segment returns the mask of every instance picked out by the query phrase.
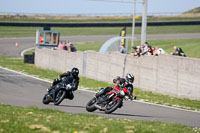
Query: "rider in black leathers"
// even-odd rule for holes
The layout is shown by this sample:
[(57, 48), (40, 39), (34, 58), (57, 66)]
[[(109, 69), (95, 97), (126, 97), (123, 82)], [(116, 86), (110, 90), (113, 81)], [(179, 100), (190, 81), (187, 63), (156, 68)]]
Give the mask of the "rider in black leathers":
[(74, 68), (70, 71), (72, 72), (68, 71), (58, 76), (58, 78), (54, 80), (51, 86), (48, 90), (50, 91), (54, 85), (55, 85), (62, 81), (62, 78), (67, 78), (71, 77), (73, 80), (72, 82), (73, 86), (71, 86), (71, 90), (67, 92), (66, 96), (67, 96), (68, 99), (72, 100), (74, 97), (73, 93), (72, 92), (72, 91), (76, 91), (78, 87), (79, 83), (79, 78), (78, 76), (79, 72), (78, 68)]

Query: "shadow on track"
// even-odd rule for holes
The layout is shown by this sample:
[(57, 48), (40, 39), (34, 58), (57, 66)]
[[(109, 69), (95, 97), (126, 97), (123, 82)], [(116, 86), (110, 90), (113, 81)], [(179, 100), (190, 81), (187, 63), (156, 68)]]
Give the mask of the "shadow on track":
[(69, 105), (57, 105), (60, 106), (64, 107), (77, 108), (87, 108), (85, 106), (81, 106)]
[(110, 115), (114, 115), (125, 116), (138, 117), (152, 117), (154, 116), (141, 115), (128, 114), (122, 113), (113, 113)]

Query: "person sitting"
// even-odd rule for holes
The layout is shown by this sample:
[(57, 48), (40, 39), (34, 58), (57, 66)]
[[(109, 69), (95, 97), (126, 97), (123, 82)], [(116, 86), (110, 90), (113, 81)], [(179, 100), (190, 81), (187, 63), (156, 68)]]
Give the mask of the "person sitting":
[(140, 55), (144, 55), (148, 54), (148, 48), (151, 46), (147, 43), (149, 42), (145, 42), (141, 47), (142, 49), (142, 53), (141, 51)]
[(123, 54), (128, 54), (128, 50), (126, 48), (125, 49), (123, 45), (120, 45), (120, 51), (119, 52)]
[(153, 55), (153, 48), (150, 46), (149, 45), (147, 55)]
[(135, 53), (131, 53), (131, 56), (136, 56), (140, 57), (141, 54), (140, 54), (142, 51), (141, 46), (133, 46), (135, 47), (131, 47), (135, 50)]
[(166, 53), (162, 48), (156, 47), (154, 53), (152, 53), (156, 56), (160, 55), (161, 54), (166, 54)]
[(76, 52), (77, 50), (73, 45), (71, 42), (67, 42), (65, 46), (64, 45), (64, 49), (68, 51), (69, 52)]
[(59, 44), (57, 48), (57, 50), (64, 50), (64, 46), (63, 42), (59, 42)]
[(183, 52), (181, 48), (176, 48), (178, 47), (174, 46), (175, 53), (169, 53), (172, 55), (181, 56), (186, 57), (185, 53)]

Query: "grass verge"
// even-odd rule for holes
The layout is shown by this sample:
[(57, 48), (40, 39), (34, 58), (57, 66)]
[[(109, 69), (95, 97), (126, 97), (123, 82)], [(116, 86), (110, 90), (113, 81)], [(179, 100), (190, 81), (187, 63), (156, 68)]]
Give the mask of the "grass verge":
[(188, 133), (196, 133), (200, 132), (200, 128), (193, 128), (176, 124), (172, 124), (157, 122), (133, 121), (129, 120), (111, 119), (106, 118), (95, 115), (81, 114), (71, 114), (59, 111), (52, 110), (46, 109), (39, 109), (36, 107), (25, 107), (27, 108), (4, 105), (0, 105), (0, 133), (7, 133), (12, 132), (19, 133), (44, 132), (59, 133), (63, 132), (68, 133), (138, 133), (145, 133), (149, 132), (160, 133), (160, 132), (165, 133), (175, 132)]
[[(61, 31), (60, 32), (61, 36), (76, 36), (99, 35), (114, 35), (118, 36), (120, 32), (123, 27), (93, 27), (75, 28), (77, 27), (69, 28), (60, 28), (52, 27), (51, 30)], [(148, 26), (147, 29), (147, 34), (169, 34), (188, 33), (200, 33), (200, 25), (194, 25), (190, 26)], [(14, 27), (4, 26), (0, 26), (0, 38), (15, 37), (35, 37), (35, 33), (37, 29), (44, 29), (41, 27)], [(135, 34), (141, 34), (141, 27), (136, 27), (135, 30)], [(127, 35), (131, 35), (132, 31), (132, 29), (131, 27), (127, 27)]]
[[(135, 88), (134, 91), (134, 95), (136, 95), (138, 100), (151, 102), (154, 103), (176, 107), (186, 109), (200, 111), (200, 101), (196, 100), (193, 100), (173, 97), (150, 92), (148, 91), (144, 91), (138, 88)], [(31, 75), (45, 79), (53, 80), (54, 79), (61, 73), (50, 70), (43, 69), (39, 68), (34, 65), (30, 64), (25, 64), (23, 63), (23, 59), (18, 57), (19, 58), (14, 57), (0, 56), (0, 66), (4, 67), (18, 71)], [(80, 77), (80, 88), (85, 89), (87, 89), (95, 91), (99, 90), (100, 87), (113, 86), (115, 85), (111, 84), (110, 84), (106, 82), (98, 81), (84, 77)]]

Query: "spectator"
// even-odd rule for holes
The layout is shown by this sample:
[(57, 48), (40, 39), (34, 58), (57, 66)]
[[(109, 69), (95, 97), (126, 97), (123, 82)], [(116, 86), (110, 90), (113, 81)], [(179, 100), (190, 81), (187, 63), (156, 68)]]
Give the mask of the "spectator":
[(143, 51), (142, 50), (141, 46), (137, 46), (132, 48), (135, 50), (135, 53), (133, 54), (132, 55), (140, 57), (141, 54), (139, 54)]
[(139, 54), (144, 55), (146, 55), (148, 53), (148, 49), (150, 45), (149, 46), (148, 42), (145, 42), (142, 46), (142, 52)]
[(71, 42), (67, 42), (64, 48), (66, 50), (69, 52), (76, 52), (77, 50), (76, 49)]
[(161, 54), (166, 54), (166, 53), (162, 48), (156, 47), (154, 53), (155, 56), (157, 56)]
[(128, 54), (128, 50), (123, 47), (125, 46), (120, 45), (120, 53), (124, 54)]
[(43, 43), (43, 38), (41, 34), (40, 37), (40, 44)]
[(169, 53), (172, 55), (181, 56), (186, 57), (185, 53), (183, 52), (181, 48), (176, 48), (178, 47), (174, 46), (175, 53)]
[(63, 42), (59, 42), (59, 44), (57, 48), (57, 50), (64, 50), (64, 46)]
[(147, 55), (153, 55), (153, 48), (150, 46), (149, 45)]

